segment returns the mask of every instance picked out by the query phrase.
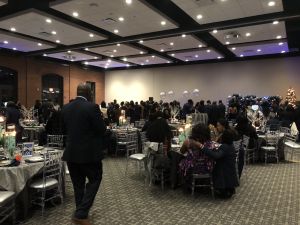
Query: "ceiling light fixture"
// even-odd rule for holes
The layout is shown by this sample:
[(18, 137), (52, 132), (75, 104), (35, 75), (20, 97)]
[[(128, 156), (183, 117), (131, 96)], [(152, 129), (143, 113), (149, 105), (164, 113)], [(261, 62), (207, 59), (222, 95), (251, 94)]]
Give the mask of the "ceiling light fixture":
[(229, 45), (231, 43), (228, 41), (227, 40), (226, 45)]
[(167, 61), (167, 63), (170, 63), (170, 61)]
[(276, 5), (275, 1), (269, 1), (268, 3), (268, 7), (269, 5), (271, 7)]
[(132, 0), (125, 0), (125, 3), (129, 5), (132, 3)]
[(120, 30), (116, 29), (115, 28), (114, 33), (118, 34), (116, 33), (119, 33), (119, 31)]
[(13, 49), (14, 51), (18, 49), (14, 47)]
[(3, 41), (4, 44), (8, 44), (8, 41), (4, 40), (6, 41)]
[(273, 21), (274, 26), (275, 25), (279, 24), (279, 21)]
[(10, 29), (13, 33), (14, 31), (15, 33), (16, 29), (15, 27), (11, 27)]
[(149, 61), (147, 58), (146, 62), (150, 62)]
[(47, 56), (47, 54), (43, 54), (43, 56)]
[(172, 42), (169, 44), (172, 46), (175, 44)]
[(142, 52), (141, 50), (140, 54), (144, 54), (143, 50)]
[(174, 53), (170, 55), (174, 57), (176, 55)]
[(232, 49), (233, 51), (237, 49), (235, 48), (234, 46)]
[(60, 40), (56, 40), (56, 43), (60, 43)]
[(128, 64), (126, 64), (126, 67), (130, 67), (130, 65)]
[(285, 43), (281, 42), (277, 45), (281, 46)]
[(218, 55), (217, 59), (221, 59), (223, 57), (219, 56)]
[(89, 51), (89, 48), (86, 48), (83, 50), (88, 51)]
[(190, 60), (187, 59), (184, 61), (188, 62)]
[(182, 34), (182, 38), (185, 38), (186, 36), (186, 34)]
[(95, 56), (94, 59), (98, 59), (99, 58)]
[(50, 32), (54, 35), (56, 35), (58, 33), (55, 31)]
[(286, 53), (286, 51), (281, 51), (281, 53)]
[(67, 53), (71, 53), (70, 49), (69, 51), (68, 49)]
[(200, 48), (204, 47), (200, 44), (200, 45), (197, 46)]
[(89, 37), (93, 38), (94, 36), (95, 35), (91, 33), (90, 32)]
[(52, 20), (48, 18), (46, 20), (47, 23), (52, 23)]
[(246, 37), (250, 37), (251, 35), (251, 33), (246, 33)]
[(127, 60), (126, 56), (124, 59), (123, 57), (123, 61), (127, 61)]
[(118, 42), (117, 46), (120, 47), (120, 44)]
[(161, 21), (161, 25), (164, 26), (166, 25), (166, 21)]
[(42, 43), (39, 43), (36, 45), (41, 46), (42, 46)]
[(155, 58), (155, 56), (153, 55), (150, 57)]
[(199, 56), (200, 55), (195, 55), (195, 58), (198, 58)]
[(106, 61), (109, 63), (111, 63), (111, 60), (109, 59)]
[(141, 63), (142, 67), (144, 64), (145, 63)]
[(218, 33), (218, 30), (214, 29), (216, 30), (213, 30), (214, 35), (215, 34)]
[(78, 17), (79, 16), (78, 12), (75, 11), (71, 14), (75, 17)]
[(257, 52), (261, 52), (261, 49), (257, 49)]
[(110, 55), (111, 58), (115, 57), (113, 56), (115, 55)]
[(115, 49), (112, 51), (115, 53), (118, 51)]
[(209, 53), (212, 51), (208, 49), (206, 52)]
[(241, 53), (240, 57), (244, 57), (243, 53), (242, 55)]
[(140, 40), (139, 43), (143, 43), (143, 40)]
[(164, 49), (161, 49), (160, 52), (164, 52)]
[(275, 38), (277, 39), (281, 39), (282, 37), (283, 36), (279, 35)]
[(88, 62), (84, 62), (85, 65), (88, 65), (90, 63)]
[(197, 18), (199, 20), (203, 18), (203, 15), (199, 14), (198, 13)]
[(118, 20), (122, 22), (124, 21), (124, 17), (119, 17)]

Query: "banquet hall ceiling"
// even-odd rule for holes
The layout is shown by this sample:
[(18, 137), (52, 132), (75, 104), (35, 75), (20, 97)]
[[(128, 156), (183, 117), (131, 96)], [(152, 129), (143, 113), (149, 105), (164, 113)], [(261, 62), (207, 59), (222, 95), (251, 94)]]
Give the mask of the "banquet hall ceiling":
[(299, 55), (300, 41), (300, 1), (282, 0), (123, 0), (9, 0), (0, 0), (0, 50), (30, 57), (43, 57), (48, 59), (106, 69), (139, 68), (157, 66), (182, 65), (196, 63), (240, 60), (291, 55)]

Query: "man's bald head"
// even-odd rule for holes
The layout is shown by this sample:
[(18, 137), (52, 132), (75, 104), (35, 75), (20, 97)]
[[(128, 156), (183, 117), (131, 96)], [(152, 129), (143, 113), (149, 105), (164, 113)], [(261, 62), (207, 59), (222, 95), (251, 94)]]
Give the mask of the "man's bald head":
[(91, 99), (91, 88), (85, 83), (80, 83), (77, 88), (77, 96), (81, 96), (85, 97), (89, 102)]

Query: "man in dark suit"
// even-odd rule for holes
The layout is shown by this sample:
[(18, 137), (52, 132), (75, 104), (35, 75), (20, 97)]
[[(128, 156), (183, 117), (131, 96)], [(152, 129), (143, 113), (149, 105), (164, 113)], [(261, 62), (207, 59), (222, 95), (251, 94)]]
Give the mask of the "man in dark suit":
[[(72, 222), (76, 224), (89, 225), (91, 224), (88, 219), (88, 214), (99, 188), (102, 177), (102, 164), (104, 140), (104, 133), (107, 130), (98, 105), (90, 102), (91, 98), (91, 89), (85, 84), (80, 84), (77, 88), (77, 95), (76, 99), (63, 107), (62, 112), (62, 119), (64, 132), (67, 136), (66, 145), (66, 149), (63, 155), (63, 160), (67, 162), (68, 167), (73, 185), (75, 195), (76, 209), (72, 219)], [(86, 178), (88, 179), (88, 183), (86, 185)]]

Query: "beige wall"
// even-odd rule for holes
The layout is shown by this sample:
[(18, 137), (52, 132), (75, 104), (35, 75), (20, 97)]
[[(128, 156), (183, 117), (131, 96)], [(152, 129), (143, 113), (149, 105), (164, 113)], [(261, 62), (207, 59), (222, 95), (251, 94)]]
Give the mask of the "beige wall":
[(106, 101), (111, 101), (116, 98), (118, 101), (125, 100), (146, 100), (149, 96), (153, 96), (156, 100), (160, 100), (159, 92), (173, 90), (175, 94), (173, 98), (184, 102), (187, 98), (182, 95), (183, 90), (193, 91), (196, 87), (201, 92), (199, 97), (191, 95), (194, 100), (204, 99), (217, 100), (221, 99), (226, 102), (227, 96), (235, 93), (239, 93), (243, 95), (252, 94), (259, 96), (280, 95), (285, 97), (288, 88), (291, 86), (295, 88), (297, 94), (300, 96), (300, 57), (295, 57), (291, 58), (284, 58), (237, 62), (220, 63), (170, 67), (134, 70), (112, 71), (106, 73), (105, 78), (105, 91)]

